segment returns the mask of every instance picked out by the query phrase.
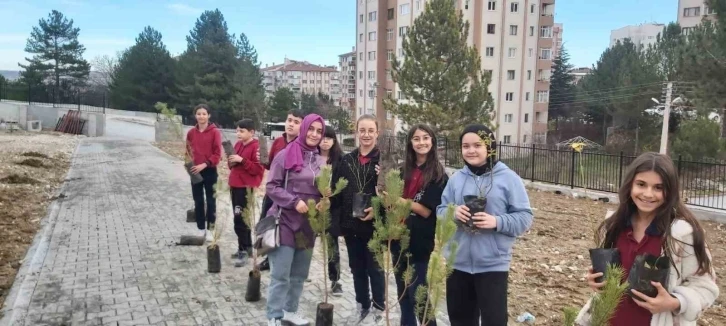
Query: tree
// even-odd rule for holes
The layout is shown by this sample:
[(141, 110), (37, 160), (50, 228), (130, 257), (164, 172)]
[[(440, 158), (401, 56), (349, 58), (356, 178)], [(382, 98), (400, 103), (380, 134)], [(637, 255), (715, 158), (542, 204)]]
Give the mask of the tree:
[(111, 92), (110, 99), (115, 108), (124, 110), (152, 112), (156, 111), (154, 105), (158, 102), (167, 103), (172, 99), (171, 95), (175, 86), (174, 71), (175, 63), (163, 42), (161, 33), (148, 26), (136, 37), (136, 43), (122, 54), (117, 67), (113, 72), (110, 87)]
[(352, 120), (350, 115), (350, 111), (341, 107), (334, 107), (326, 116), (334, 129), (338, 134), (343, 135), (352, 133)]
[(263, 76), (260, 72), (256, 49), (251, 44), (244, 33), (242, 33), (236, 43), (238, 62), (237, 68), (235, 72), (235, 82), (234, 113), (235, 119), (249, 118), (255, 121), (264, 121), (265, 117), (265, 95), (262, 83)]
[(686, 37), (682, 34), (681, 27), (676, 23), (670, 23), (664, 29), (662, 33), (658, 35), (656, 43), (650, 46), (647, 50), (646, 54), (649, 60), (653, 62), (663, 80), (676, 81), (682, 79), (683, 59), (684, 51), (686, 47)]
[(476, 49), (467, 45), (469, 24), (457, 10), (453, 0), (433, 0), (426, 3), (424, 12), (414, 21), (413, 25), (403, 41), (404, 58), (394, 58), (392, 66), (392, 77), (408, 100), (400, 102), (391, 98), (384, 99), (385, 108), (408, 124), (423, 123), (429, 124), (444, 134), (455, 134), (466, 125), (475, 122), (491, 125), (493, 110), (493, 101), (489, 95), (488, 88), (491, 78), (489, 72), (482, 72), (480, 66), (480, 56)]
[(673, 140), (672, 151), (677, 155), (682, 155), (685, 160), (700, 160), (704, 158), (717, 158), (721, 148), (722, 142), (720, 139), (720, 127), (718, 123), (709, 119), (704, 116), (699, 116), (696, 120), (685, 120), (681, 125)]
[(285, 120), (289, 111), (298, 107), (298, 102), (290, 88), (282, 87), (277, 89), (270, 100), (268, 114), (271, 120), (275, 122), (280, 122)]
[(110, 87), (112, 80), (113, 76), (118, 65), (119, 61), (123, 54), (121, 51), (116, 57), (113, 57), (108, 55), (96, 56), (91, 62), (91, 66), (97, 75), (95, 78), (91, 78), (91, 82), (96, 85), (105, 88)]
[(74, 86), (82, 85), (89, 75), (90, 65), (82, 56), (86, 48), (78, 42), (79, 28), (73, 27), (73, 20), (69, 20), (59, 11), (53, 10), (46, 19), (40, 19), (39, 26), (34, 26), (25, 48), (26, 52), (34, 54), (32, 58), (26, 58), (28, 65), (18, 64), (25, 69), (22, 76), (37, 83), (52, 77), (55, 88), (55, 94), (57, 99), (62, 80)]
[(569, 55), (564, 46), (561, 46), (559, 56), (554, 60), (552, 68), (552, 73), (550, 81), (550, 99), (556, 99), (549, 105), (548, 112), (548, 116), (550, 120), (554, 120), (556, 125), (560, 119), (570, 117), (569, 109), (570, 105), (566, 100), (573, 100), (575, 95), (574, 76), (568, 72), (574, 67), (569, 63)]
[(301, 111), (306, 115), (312, 113), (319, 113), (318, 108), (318, 103), (315, 95), (313, 94), (301, 93), (300, 103), (301, 105)]

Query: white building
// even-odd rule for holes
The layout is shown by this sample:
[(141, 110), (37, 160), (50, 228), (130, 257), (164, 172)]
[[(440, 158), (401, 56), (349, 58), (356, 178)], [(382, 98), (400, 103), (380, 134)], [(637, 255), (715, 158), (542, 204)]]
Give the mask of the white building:
[(320, 66), (312, 64), (306, 61), (299, 61), (291, 60), (286, 58), (283, 64), (275, 65), (267, 67), (261, 69), (263, 74), (263, 84), (265, 88), (265, 92), (268, 97), (272, 96), (277, 89), (283, 87), (290, 88), (298, 97), (301, 93), (310, 94), (315, 94), (322, 93), (328, 95), (339, 105), (341, 94), (340, 74), (335, 66)]
[(678, 7), (677, 22), (683, 29), (683, 33), (687, 34), (689, 30), (701, 23), (702, 20), (707, 19), (715, 20), (715, 11), (707, 6), (705, 0), (678, 0)]
[(663, 32), (666, 25), (662, 24), (648, 23), (650, 24), (630, 25), (611, 31), (610, 40), (610, 47), (615, 46), (618, 42), (622, 43), (628, 38), (638, 48), (647, 49), (649, 45), (657, 43), (658, 35)]
[(339, 55), (339, 68), (341, 76), (341, 106), (348, 109), (352, 112), (355, 108), (356, 103), (356, 73), (357, 75), (356, 66), (356, 50), (354, 46), (352, 51), (341, 55)]

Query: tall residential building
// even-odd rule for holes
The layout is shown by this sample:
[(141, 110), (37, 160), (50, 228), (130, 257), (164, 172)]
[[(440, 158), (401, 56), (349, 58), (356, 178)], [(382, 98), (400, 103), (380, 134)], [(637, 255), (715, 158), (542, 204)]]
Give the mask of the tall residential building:
[[(500, 141), (507, 143), (545, 142), (547, 129), (547, 115), (554, 42), (554, 18), (555, 0), (457, 0), (456, 5), (470, 25), (468, 44), (476, 48), (481, 56), (482, 69), (492, 71), (492, 81), (488, 88), (493, 96), (496, 119), (500, 127), (496, 133)], [(402, 41), (416, 17), (423, 12), (426, 0), (357, 0), (356, 19), (357, 87), (355, 116), (368, 113), (376, 114), (381, 120), (385, 119), (389, 126), (399, 130), (403, 125), (386, 112), (382, 104), (387, 93), (399, 100), (405, 100), (405, 96), (393, 82), (390, 76), (391, 59), (394, 54), (399, 58), (403, 57)]]
[(352, 111), (355, 110), (356, 104), (356, 76), (357, 72), (356, 67), (356, 50), (354, 46), (351, 52), (339, 55), (339, 63), (341, 86), (341, 101), (340, 105)]
[(592, 73), (592, 69), (589, 67), (576, 67), (578, 68), (574, 68), (567, 73), (571, 75), (574, 77), (573, 84), (578, 84), (583, 78), (591, 73)]
[(662, 33), (665, 27), (665, 24), (661, 24), (649, 23), (651, 24), (630, 25), (611, 31), (610, 40), (610, 47), (615, 46), (619, 42), (623, 43), (625, 39), (630, 39), (638, 49), (642, 46), (643, 49), (647, 49), (649, 45), (654, 44), (657, 42), (658, 35)]
[(268, 97), (272, 96), (277, 89), (283, 87), (290, 88), (298, 97), (301, 93), (314, 94), (322, 93), (330, 96), (333, 101), (339, 104), (341, 96), (341, 91), (340, 74), (335, 66), (320, 66), (312, 64), (306, 61), (296, 61), (285, 58), (284, 63), (267, 67), (261, 69), (263, 74), (263, 84), (265, 88), (265, 92)]
[(554, 25), (553, 34), (553, 58), (555, 58), (559, 57), (561, 48), (563, 43), (563, 24), (559, 23), (555, 23)]
[(708, 19), (715, 20), (715, 10), (708, 8), (705, 0), (678, 0), (678, 6), (677, 23), (683, 28), (683, 32), (687, 34), (689, 29), (690, 29), (701, 23), (702, 19)]

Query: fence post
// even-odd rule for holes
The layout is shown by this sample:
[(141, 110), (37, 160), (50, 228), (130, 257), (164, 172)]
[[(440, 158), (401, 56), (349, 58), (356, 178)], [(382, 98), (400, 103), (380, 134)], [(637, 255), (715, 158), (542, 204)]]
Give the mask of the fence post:
[(531, 169), (532, 167), (531, 176), (531, 181), (534, 182), (535, 180), (535, 145), (533, 142), (531, 146), (532, 147), (531, 160)]
[(572, 148), (571, 155), (571, 164), (570, 179), (570, 183), (571, 189), (574, 189), (574, 182), (575, 166), (575, 162), (576, 156), (575, 158), (576, 151), (573, 149)]
[(448, 166), (448, 149), (449, 145), (448, 136), (444, 138), (445, 146), (444, 165), (445, 167)]
[(681, 177), (682, 161), (682, 155), (680, 155), (678, 156), (677, 169), (677, 173), (679, 178)]
[(618, 184), (618, 188), (621, 186), (622, 182), (623, 165), (624, 161), (624, 152), (622, 151), (620, 151), (619, 164), (619, 171)]

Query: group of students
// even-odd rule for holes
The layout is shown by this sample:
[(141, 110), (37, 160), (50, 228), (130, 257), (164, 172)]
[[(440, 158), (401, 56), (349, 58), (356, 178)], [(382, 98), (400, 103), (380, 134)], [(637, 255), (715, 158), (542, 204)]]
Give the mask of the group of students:
[[(330, 265), (331, 293), (341, 295), (338, 237), (342, 236), (346, 244), (357, 306), (356, 314), (346, 324), (379, 324), (382, 320), (385, 307), (383, 272), (367, 245), (374, 233), (372, 207), (365, 210), (366, 216), (359, 218), (352, 215), (353, 194), (360, 193), (375, 196), (380, 152), (377, 146), (379, 128), (375, 116), (363, 115), (355, 123), (355, 133), (360, 146), (345, 155), (332, 129), (326, 127), (322, 116), (292, 110), (287, 117), (285, 134), (275, 140), (270, 151), (269, 165), (260, 164), (253, 120), (238, 121), (235, 154), (228, 157), (236, 233), (239, 240), (239, 251), (233, 255), (237, 266), (245, 265), (251, 245), (250, 232), (243, 219), (246, 189), (260, 186), (265, 168), (269, 170), (262, 215), (279, 214), (281, 246), (270, 252), (260, 269), (271, 269), (267, 305), (268, 325), (307, 325), (311, 322), (297, 310), (299, 301), (310, 267), (315, 236), (306, 217), (308, 200), (320, 201), (321, 195), (315, 186), (315, 178), (324, 164), (333, 166), (333, 185), (340, 177), (349, 180), (348, 186), (331, 200), (331, 227), (334, 249)], [(508, 277), (514, 240), (531, 228), (533, 216), (526, 189), (520, 177), (497, 158), (493, 131), (482, 125), (468, 125), (460, 135), (461, 151), (465, 166), (448, 177), (438, 157), (436, 132), (427, 125), (414, 125), (408, 131), (401, 173), (404, 180), (404, 200), (411, 202), (411, 212), (406, 222), (412, 236), (407, 251), (403, 253), (397, 244), (392, 247), (392, 259), (410, 264), (414, 271), (411, 284), (404, 284), (403, 273), (395, 272), (403, 326), (418, 325), (416, 290), (425, 283), (429, 259), (433, 248), (437, 218), (443, 218), (449, 205), (454, 204), (458, 228), (451, 241), (457, 243), (453, 272), (446, 281), (446, 297), (449, 320), (452, 326), (507, 325), (508, 317), (507, 303)], [(703, 228), (681, 201), (677, 173), (668, 156), (646, 152), (636, 159), (628, 169), (619, 192), (619, 208), (599, 226), (600, 243), (604, 248), (619, 248), (626, 276), (637, 255), (648, 254), (669, 256), (673, 263), (666, 290), (659, 284), (653, 284), (662, 291), (651, 299), (636, 291), (632, 294), (644, 300), (634, 300), (628, 295), (619, 305), (610, 325), (695, 325), (702, 311), (709, 307), (719, 295)], [(187, 135), (194, 159), (193, 173), (201, 173), (206, 181), (192, 186), (200, 233), (214, 226), (214, 194), (207, 191), (207, 209), (204, 215), (204, 190), (212, 188), (207, 182), (216, 182), (216, 167), (221, 157), (219, 133), (209, 121), (209, 107), (201, 105), (194, 109), (198, 124)], [(471, 214), (463, 197), (486, 193), (486, 211)], [(577, 317), (577, 325), (589, 325), (590, 301)], [(586, 278), (590, 287), (597, 291), (604, 284), (594, 282), (601, 275), (590, 270)], [(436, 320), (426, 325), (435, 326)]]

